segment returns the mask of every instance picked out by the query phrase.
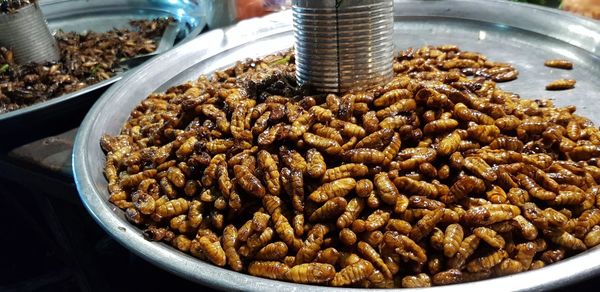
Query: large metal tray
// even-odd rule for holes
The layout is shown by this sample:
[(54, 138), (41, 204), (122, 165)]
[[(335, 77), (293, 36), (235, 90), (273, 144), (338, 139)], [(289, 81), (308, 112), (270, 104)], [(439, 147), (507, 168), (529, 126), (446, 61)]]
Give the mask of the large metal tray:
[[(90, 30), (102, 32), (115, 28), (130, 27), (129, 23), (130, 19), (147, 19), (171, 16), (179, 21), (179, 34), (177, 39), (179, 43), (192, 39), (205, 24), (204, 14), (198, 1), (141, 0), (41, 0), (40, 4), (43, 12), (48, 21), (51, 31), (63, 30), (83, 33)], [(0, 133), (18, 133), (47, 125), (55, 119), (60, 118), (75, 112), (75, 116), (83, 114), (106, 89), (109, 85), (121, 79), (129, 71), (125, 71), (107, 80), (95, 84), (78, 91), (8, 113), (0, 114)]]
[[(291, 47), (293, 40), (290, 12), (284, 12), (265, 19), (241, 23), (225, 30), (212, 31), (153, 60), (111, 88), (92, 108), (80, 128), (75, 144), (73, 157), (74, 173), (81, 199), (95, 220), (117, 240), (132, 251), (158, 266), (185, 278), (219, 289), (262, 291), (291, 291), (336, 290), (332, 288), (302, 285), (264, 279), (238, 273), (200, 261), (165, 244), (146, 241), (142, 236), (140, 230), (126, 221), (121, 211), (107, 201), (106, 181), (101, 172), (105, 157), (98, 144), (102, 133), (117, 134), (134, 106), (148, 95), (232, 64), (236, 61), (250, 57), (258, 57)], [(554, 10), (496, 0), (413, 1), (395, 1), (395, 41), (397, 48), (416, 47), (428, 44), (455, 43), (464, 49), (483, 52), (492, 59), (516, 64), (520, 72), (519, 80), (500, 86), (519, 93), (524, 98), (554, 97), (559, 105), (576, 104), (581, 113), (600, 123), (600, 117), (593, 112), (599, 110), (600, 74), (600, 24)], [(587, 278), (600, 272), (600, 249), (594, 249), (542, 269), (494, 279), (428, 289), (433, 291), (536, 290), (554, 288)], [(579, 80), (574, 90), (560, 92), (546, 92), (543, 86), (548, 82), (561, 76)], [(575, 69), (571, 71), (554, 70), (543, 66), (544, 59), (563, 57), (574, 61)]]

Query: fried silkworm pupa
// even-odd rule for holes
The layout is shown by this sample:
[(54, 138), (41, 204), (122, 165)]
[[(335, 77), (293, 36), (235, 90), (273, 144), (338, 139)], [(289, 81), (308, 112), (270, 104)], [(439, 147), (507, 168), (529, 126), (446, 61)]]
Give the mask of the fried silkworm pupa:
[(313, 284), (325, 283), (331, 281), (335, 277), (336, 273), (334, 266), (329, 264), (319, 263), (307, 263), (303, 264), (294, 266), (286, 272), (284, 276), (286, 280), (291, 281), (296, 283)]
[(550, 60), (546, 60), (544, 63), (545, 66), (549, 67), (562, 69), (569, 70), (573, 69), (573, 63), (567, 60), (561, 59), (552, 59)]
[(574, 88), (576, 83), (576, 80), (572, 79), (558, 79), (546, 85), (546, 90), (566, 90)]

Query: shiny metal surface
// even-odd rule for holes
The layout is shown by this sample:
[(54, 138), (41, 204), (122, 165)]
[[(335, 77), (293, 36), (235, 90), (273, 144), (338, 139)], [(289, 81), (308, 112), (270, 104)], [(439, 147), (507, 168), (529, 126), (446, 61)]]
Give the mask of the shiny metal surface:
[[(99, 100), (88, 114), (79, 131), (75, 144), (73, 157), (74, 173), (81, 200), (97, 222), (118, 241), (133, 252), (168, 271), (205, 285), (226, 290), (269, 291), (347, 291), (342, 289), (302, 285), (264, 279), (238, 273), (200, 261), (165, 244), (145, 241), (138, 228), (127, 222), (122, 211), (108, 202), (107, 184), (102, 172), (105, 157), (99, 146), (101, 134), (117, 134), (133, 108), (149, 94), (228, 66), (248, 57), (258, 57), (291, 47), (294, 39), (292, 31), (291, 14), (289, 10), (264, 19), (242, 23), (224, 30), (212, 31), (149, 62), (114, 86)], [(599, 123), (600, 84), (597, 79), (600, 74), (600, 24), (554, 10), (496, 0), (456, 0), (452, 1), (396, 1), (394, 42), (397, 48), (416, 47), (428, 44), (456, 43), (463, 49), (483, 52), (492, 60), (511, 62), (520, 70), (519, 80), (499, 85), (518, 93), (524, 98), (554, 98), (557, 105), (573, 104), (578, 106), (578, 112)], [(600, 250), (596, 248), (542, 269), (489, 280), (426, 289), (425, 291), (504, 291), (552, 289), (596, 275), (600, 272)], [(574, 91), (550, 92), (544, 90), (545, 83), (562, 76), (579, 80)], [(574, 62), (576, 69), (569, 71), (543, 67), (543, 60), (557, 57), (568, 58)]]
[(44, 17), (38, 3), (34, 3), (20, 9), (13, 14), (0, 14), (0, 46), (12, 48), (16, 62), (23, 64), (31, 62), (41, 63), (60, 60), (60, 56), (58, 46), (47, 25), (46, 19)]
[(206, 19), (208, 27), (212, 29), (225, 27), (235, 23), (237, 15), (236, 6), (236, 0), (203, 0), (206, 11)]
[[(195, 1), (144, 0), (39, 0), (40, 6), (47, 20), (51, 31), (54, 32), (60, 29), (64, 31), (73, 31), (83, 33), (90, 30), (100, 32), (107, 31), (115, 27), (130, 27), (129, 23), (130, 19), (147, 19), (171, 16), (180, 22), (179, 28), (178, 43), (182, 43), (195, 37), (205, 24), (203, 8)], [(87, 111), (93, 102), (105, 91), (107, 87), (123, 77), (128, 72), (123, 72), (110, 79), (95, 84), (78, 91), (8, 113), (0, 114), (0, 135), (10, 133), (27, 131), (33, 127), (42, 126), (58, 118), (62, 118), (70, 113), (79, 113)]]
[(337, 1), (331, 0), (323, 1), (293, 0), (293, 16), (297, 71), (297, 77), (301, 84), (307, 84), (316, 90), (326, 92), (343, 92), (353, 88), (368, 87), (390, 80), (393, 74), (391, 61), (393, 57), (393, 0), (357, 0)]

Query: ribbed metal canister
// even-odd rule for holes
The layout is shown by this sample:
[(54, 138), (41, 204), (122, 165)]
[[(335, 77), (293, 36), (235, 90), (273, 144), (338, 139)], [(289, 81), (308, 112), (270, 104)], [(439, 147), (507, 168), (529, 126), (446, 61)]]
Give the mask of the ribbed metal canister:
[(49, 61), (56, 61), (60, 59), (59, 49), (57, 44), (47, 25), (46, 21), (37, 2), (22, 8), (13, 13), (0, 14), (0, 46), (12, 48), (16, 62), (22, 64), (30, 62), (43, 63)]
[(293, 0), (293, 13), (297, 74), (297, 78), (300, 83), (309, 85), (312, 89), (322, 92), (346, 92), (352, 89), (367, 88), (390, 80), (393, 75), (392, 63), (393, 55), (393, 0)]

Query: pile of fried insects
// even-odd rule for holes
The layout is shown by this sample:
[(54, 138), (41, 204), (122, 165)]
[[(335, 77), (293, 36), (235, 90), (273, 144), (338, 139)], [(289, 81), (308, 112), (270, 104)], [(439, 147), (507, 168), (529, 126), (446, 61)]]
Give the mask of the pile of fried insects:
[(35, 0), (1, 0), (0, 3), (0, 13), (5, 14), (13, 14), (17, 12), (17, 10), (36, 3), (39, 1)]
[(163, 33), (169, 22), (175, 20), (168, 18), (130, 21), (135, 30), (123, 29), (114, 29), (104, 33), (90, 32), (83, 34), (59, 31), (55, 36), (60, 50), (61, 61), (42, 64), (31, 63), (22, 65), (16, 63), (13, 57), (13, 52), (7, 48), (0, 48), (0, 114), (12, 111), (79, 90), (112, 77), (124, 69), (120, 65), (121, 60), (153, 52), (157, 49), (156, 41)]
[(119, 136), (103, 136), (100, 143), (106, 154), (105, 173), (112, 203), (124, 210), (128, 220), (141, 227), (149, 240), (165, 242), (204, 261), (256, 276), (298, 283), (360, 287), (421, 287), (467, 282), (538, 269), (600, 244), (599, 174), (600, 132), (588, 119), (574, 114), (575, 106), (557, 108), (548, 100), (528, 100), (500, 89), (495, 82), (515, 80), (519, 72), (512, 66), (488, 60), (485, 56), (449, 45), (405, 50), (394, 59), (395, 79), (378, 88), (341, 95), (310, 95), (295, 83), (294, 53), (288, 52), (238, 64), (233, 67), (148, 97), (134, 109)]

